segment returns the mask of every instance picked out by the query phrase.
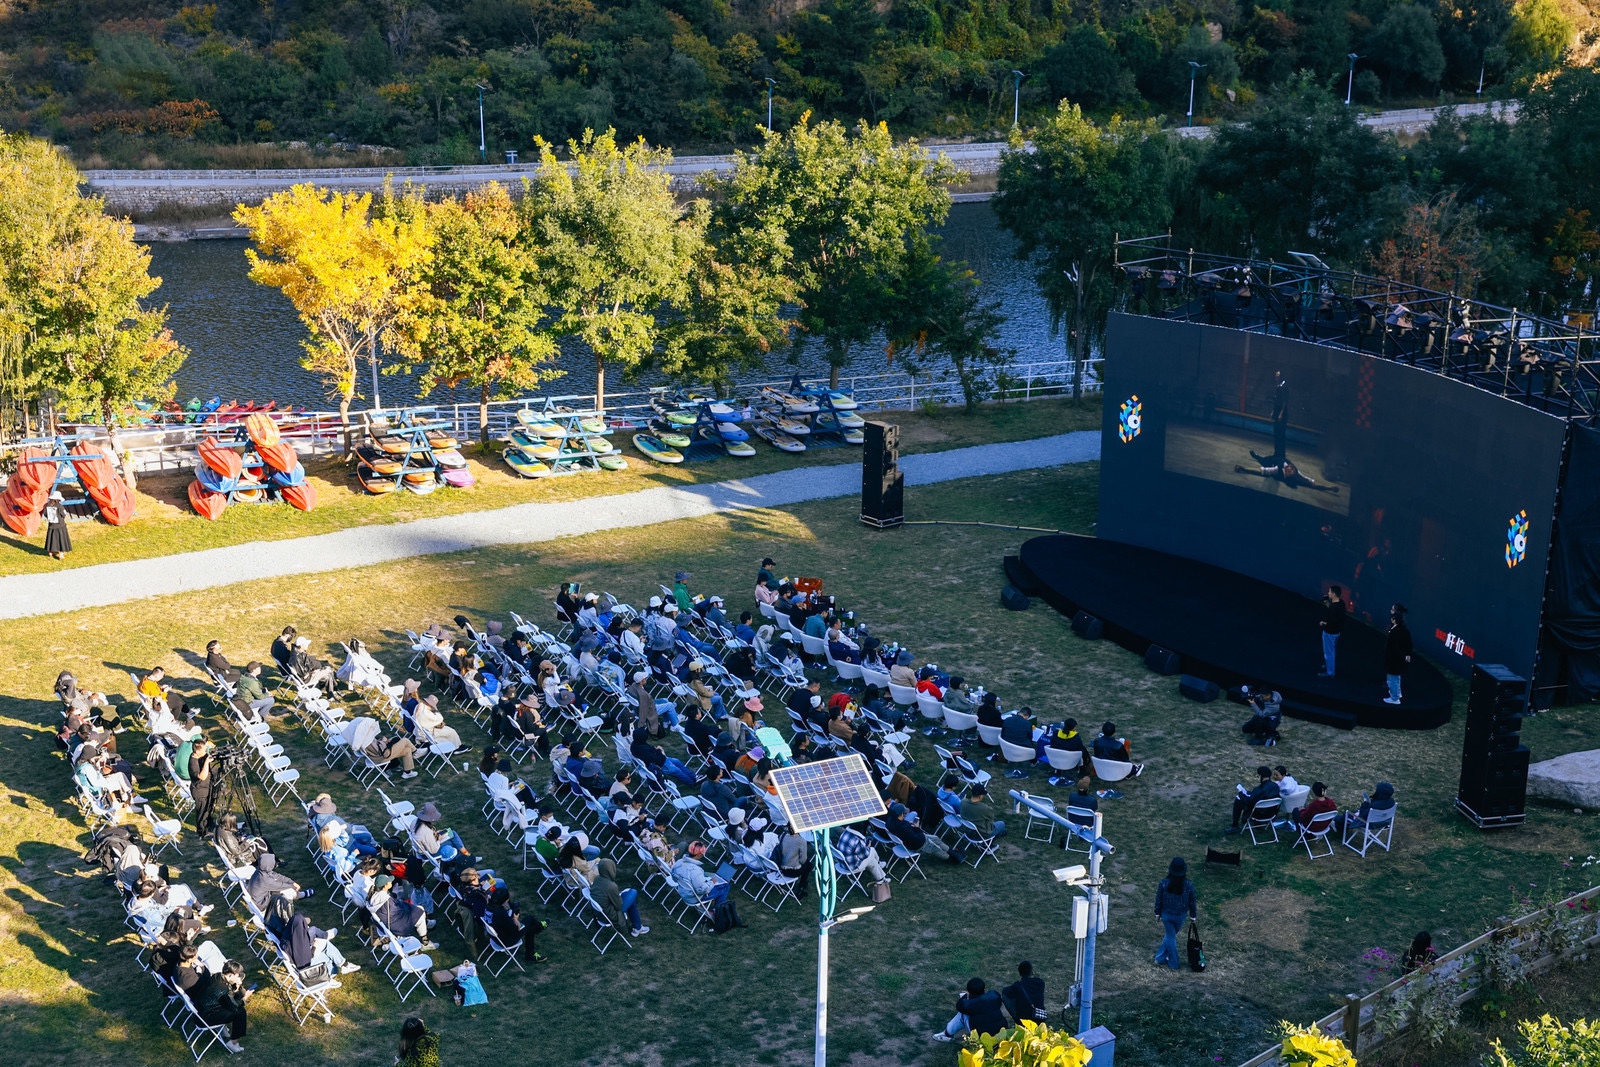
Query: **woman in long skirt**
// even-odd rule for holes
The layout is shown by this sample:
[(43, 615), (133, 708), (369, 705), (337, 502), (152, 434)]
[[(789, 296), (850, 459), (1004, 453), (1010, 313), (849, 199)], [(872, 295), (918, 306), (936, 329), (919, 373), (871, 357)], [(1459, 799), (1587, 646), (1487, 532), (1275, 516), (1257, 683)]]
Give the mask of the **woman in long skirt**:
[(54, 489), (48, 500), (44, 516), (48, 526), (45, 542), (45, 549), (49, 555), (58, 560), (64, 559), (65, 554), (73, 549), (67, 525), (67, 513), (61, 492)]

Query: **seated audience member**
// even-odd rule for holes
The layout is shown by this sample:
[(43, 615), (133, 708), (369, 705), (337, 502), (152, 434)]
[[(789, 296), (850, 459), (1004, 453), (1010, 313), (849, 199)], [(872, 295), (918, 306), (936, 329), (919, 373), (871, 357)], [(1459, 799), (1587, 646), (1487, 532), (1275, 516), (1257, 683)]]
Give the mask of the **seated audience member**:
[(1252, 708), (1251, 718), (1240, 728), (1248, 736), (1249, 744), (1271, 746), (1277, 743), (1282, 720), (1281, 697), (1278, 693), (1257, 691), (1250, 694), (1248, 702)]
[(850, 874), (864, 872), (874, 884), (888, 883), (888, 875), (875, 848), (864, 832), (853, 826), (847, 826), (841, 830), (835, 846), (839, 855), (841, 872)]
[(268, 851), (258, 858), (255, 870), (245, 884), (244, 889), (258, 909), (265, 910), (270, 896), (279, 895), (290, 901), (312, 897), (315, 890), (301, 888), (299, 884), (276, 870), (276, 857)]
[(254, 867), (260, 857), (270, 851), (265, 841), (250, 835), (239, 828), (238, 815), (228, 811), (219, 819), (213, 840), (232, 868)]
[(651, 820), (651, 825), (640, 832), (638, 836), (639, 842), (661, 862), (670, 868), (677, 860), (677, 849), (667, 841), (670, 830), (665, 817), (658, 815)]
[(1316, 815), (1337, 810), (1337, 804), (1333, 799), (1326, 796), (1326, 785), (1321, 782), (1313, 782), (1310, 797), (1305, 804), (1291, 813), (1301, 827), (1309, 826)]
[[(1117, 725), (1113, 722), (1108, 721), (1103, 724), (1100, 735), (1093, 742), (1092, 755), (1097, 758), (1113, 762), (1132, 763), (1130, 746), (1127, 740), (1116, 736)], [(1134, 763), (1132, 773), (1135, 778), (1142, 774), (1145, 765)]]
[(680, 895), (687, 903), (694, 904), (704, 901), (716, 905), (727, 899), (732, 884), (718, 875), (705, 872), (704, 861), (707, 847), (704, 841), (697, 838), (689, 841), (686, 854), (674, 863), (671, 870)]
[(151, 952), (155, 973), (170, 984), (187, 993), (191, 992), (203, 976), (198, 963), (198, 948), (186, 935), (168, 934), (164, 932)]
[(122, 732), (126, 729), (115, 724), (118, 717), (116, 711), (110, 707), (107, 696), (103, 693), (80, 688), (74, 675), (69, 670), (59, 672), (53, 691), (61, 701), (64, 713), (75, 713), (84, 718), (97, 718), (105, 728), (114, 732)]
[(996, 818), (996, 810), (990, 802), (985, 784), (979, 783), (971, 786), (967, 797), (962, 800), (960, 807), (961, 818), (973, 824), (979, 836), (985, 838), (998, 838), (1006, 834), (1006, 825), (1003, 820)]
[(435, 693), (420, 701), (413, 713), (413, 720), (416, 727), (427, 732), (430, 742), (430, 747), (440, 747), (450, 753), (463, 753), (471, 751), (472, 745), (463, 744), (459, 735), (455, 729), (445, 724), (444, 716), (438, 711), (439, 698)]
[(290, 921), (288, 929), (288, 936), (285, 947), (294, 966), (302, 971), (316, 964), (325, 964), (333, 974), (349, 974), (361, 970), (360, 965), (347, 961), (342, 953), (332, 942), (338, 929), (322, 930), (311, 925), (305, 913), (297, 911)]
[(729, 816), (730, 811), (739, 805), (739, 799), (733, 788), (726, 782), (723, 770), (713, 764), (706, 771), (706, 780), (702, 783), (699, 795), (703, 803), (715, 809), (720, 817), (725, 821)]
[(548, 926), (547, 922), (535, 919), (524, 920), (518, 907), (509, 900), (509, 894), (498, 892), (488, 885), (477, 869), (469, 867), (460, 873), (459, 888), (463, 902), (474, 917), (487, 922), (501, 945), (509, 948), (521, 941), (521, 957), (525, 962), (548, 963), (549, 958), (536, 950), (536, 934)]
[(1006, 1028), (1002, 999), (999, 993), (987, 989), (986, 984), (981, 978), (973, 977), (967, 984), (965, 993), (958, 998), (955, 1015), (944, 1029), (932, 1035), (936, 1041), (951, 1042), (968, 1032), (984, 1035), (998, 1033)]
[(164, 682), (165, 672), (163, 667), (157, 666), (149, 671), (138, 687), (138, 692), (154, 706), (163, 706), (178, 720), (192, 718), (194, 713), (188, 708), (183, 697)]
[(931, 673), (928, 668), (924, 668), (915, 687), (918, 693), (930, 696), (934, 699), (942, 701), (944, 694), (944, 689), (938, 682), (937, 677)]
[(403, 771), (401, 778), (406, 779), (415, 778), (418, 774), (414, 765), (415, 745), (406, 738), (387, 735), (380, 731), (366, 747), (364, 752), (373, 762), (386, 765), (396, 760), (400, 761)]
[(291, 625), (284, 627), (280, 635), (274, 639), (271, 649), (271, 655), (282, 675), (287, 676), (294, 652), (294, 642), (297, 635), (296, 628)]
[(1246, 793), (1241, 785), (1233, 802), (1232, 825), (1225, 831), (1229, 834), (1236, 834), (1241, 832), (1243, 822), (1253, 810), (1256, 802), (1281, 797), (1277, 783), (1272, 779), (1272, 769), (1264, 765), (1257, 768), (1259, 783), (1254, 789)]
[(1284, 765), (1276, 765), (1273, 770), (1273, 778), (1279, 787), (1280, 795), (1287, 798), (1299, 789), (1299, 783), (1290, 775)]
[(207, 643), (205, 664), (209, 671), (220, 677), (228, 684), (233, 684), (237, 682), (241, 673), (231, 665), (222, 650), (220, 642), (216, 640), (212, 640)]
[(336, 673), (337, 679), (355, 688), (376, 687), (388, 687), (390, 679), (382, 666), (369, 652), (365, 643), (353, 637), (347, 644), (350, 651), (347, 659)]
[(316, 658), (309, 653), (310, 639), (304, 635), (297, 635), (294, 640), (293, 651), (290, 658), (289, 669), (298, 677), (301, 682), (309, 686), (321, 686), (330, 695), (334, 693), (336, 675), (333, 667), (325, 661)]
[(650, 933), (650, 927), (643, 923), (639, 910), (637, 889), (621, 889), (617, 882), (617, 867), (609, 858), (596, 861), (597, 875), (591, 884), (590, 891), (593, 898), (617, 930), (627, 932), (632, 938)]
[(825, 729), (828, 734), (847, 743), (851, 742), (856, 734), (856, 730), (844, 716), (842, 708), (837, 707), (830, 707), (827, 712)]
[(764, 576), (759, 578), (754, 589), (754, 597), (759, 603), (771, 606), (778, 603), (778, 593), (773, 590), (771, 581)]
[(443, 816), (432, 801), (423, 804), (422, 808), (416, 812), (416, 822), (411, 834), (413, 842), (422, 853), (439, 861), (442, 869), (448, 874), (476, 864), (476, 858), (469, 853), (458, 833), (452, 829), (446, 828), (441, 830), (438, 825)]
[(1363, 794), (1363, 801), (1358, 810), (1351, 818), (1353, 824), (1358, 826), (1365, 825), (1371, 813), (1375, 811), (1381, 813), (1391, 811), (1396, 807), (1393, 785), (1386, 782), (1377, 782), (1370, 796)]
[(244, 989), (244, 968), (238, 961), (228, 960), (218, 973), (202, 976), (191, 992), (190, 1000), (205, 1023), (217, 1026), (228, 1026), (229, 1037), (221, 1043), (232, 1053), (243, 1052), (241, 1040), (247, 1033), (247, 1014), (246, 1003), (252, 995), (252, 990)]
[[(1076, 780), (1074, 791), (1067, 797), (1067, 806), (1071, 808), (1080, 808), (1090, 812), (1098, 811), (1098, 798), (1093, 790), (1093, 782), (1089, 776), (1085, 775)], [(1069, 820), (1088, 826), (1093, 826), (1093, 819), (1077, 816), (1072, 813), (1068, 813)]]
[(916, 689), (918, 682), (917, 674), (910, 668), (913, 658), (909, 650), (901, 649), (889, 671), (891, 683), (907, 688)]
[(944, 857), (951, 863), (960, 862), (956, 853), (948, 849), (934, 836), (925, 832), (922, 827), (920, 815), (909, 810), (906, 804), (897, 801), (889, 805), (885, 823), (886, 831), (912, 852), (927, 852)]
[(1032, 749), (1034, 745), (1034, 724), (1031, 714), (1031, 709), (1023, 706), (1004, 716), (1002, 720), (1001, 731), (1002, 739), (1014, 745)]
[(753, 614), (747, 610), (740, 613), (738, 624), (734, 630), (734, 637), (748, 645), (753, 645), (756, 637), (756, 631), (753, 626)]
[(980, 725), (1003, 728), (1003, 715), (1000, 707), (998, 695), (992, 692), (985, 692), (976, 712)]
[(248, 712), (251, 718), (259, 719), (260, 715), (273, 707), (275, 701), (266, 691), (261, 681), (262, 665), (259, 661), (250, 661), (239, 676), (234, 684), (235, 693), (234, 702), (241, 712)]
[(541, 755), (548, 757), (551, 751), (551, 744), (548, 734), (548, 728), (540, 713), (540, 703), (536, 693), (529, 691), (520, 698), (515, 707), (515, 730), (524, 743), (532, 745)]
[(1069, 716), (1050, 733), (1048, 745), (1053, 749), (1070, 752), (1085, 752), (1083, 741), (1077, 727), (1077, 721)]
[(973, 708), (969, 688), (964, 678), (958, 675), (951, 675), (949, 686), (944, 690), (943, 697), (944, 706), (958, 712), (965, 713), (970, 713)]
[(398, 884), (390, 874), (379, 874), (373, 880), (372, 889), (367, 898), (369, 913), (391, 933), (398, 937), (417, 937), (422, 943), (422, 950), (429, 951), (437, 949), (438, 945), (428, 939), (428, 920), (425, 910), (420, 905), (408, 902), (395, 896), (394, 891)]
[(1041, 1022), (1047, 1021), (1048, 1013), (1044, 981), (1035, 975), (1031, 961), (1023, 960), (1017, 965), (1019, 979), (1001, 991), (1002, 1002), (1014, 1021), (1019, 1024), (1024, 1021)]
[(598, 876), (597, 860), (585, 854), (586, 850), (584, 844), (574, 835), (566, 838), (559, 851), (554, 866), (558, 872), (571, 872), (568, 877), (575, 878), (580, 877), (591, 886)]
[(827, 632), (827, 645), (829, 653), (835, 661), (857, 664), (861, 661), (859, 645), (843, 631), (837, 619)]

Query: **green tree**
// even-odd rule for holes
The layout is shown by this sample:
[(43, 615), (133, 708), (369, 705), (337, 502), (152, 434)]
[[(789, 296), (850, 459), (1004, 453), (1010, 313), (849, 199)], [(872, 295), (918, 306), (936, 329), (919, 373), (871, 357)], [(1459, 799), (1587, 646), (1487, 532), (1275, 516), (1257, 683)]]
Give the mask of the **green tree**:
[(1070, 29), (1059, 43), (1046, 50), (1037, 66), (1054, 100), (1068, 99), (1090, 109), (1113, 107), (1137, 98), (1137, 90), (1133, 75), (1119, 57), (1113, 40), (1098, 26), (1085, 23)]
[(885, 331), (893, 354), (899, 358), (903, 368), (912, 374), (928, 373), (939, 359), (946, 360), (961, 389), (966, 414), (974, 413), (979, 403), (993, 394), (996, 374), (1011, 363), (1012, 353), (991, 346), (994, 332), (1004, 320), (997, 301), (983, 301), (977, 276), (963, 263), (949, 263), (937, 255), (932, 239), (925, 236), (913, 241), (892, 288), (885, 294), (891, 317)]
[(382, 338), (394, 323), (409, 272), (427, 265), (430, 255), (425, 216), (421, 211), (393, 211), (374, 217), (371, 194), (340, 193), (302, 184), (268, 197), (260, 206), (239, 206), (233, 217), (250, 231), (256, 247), (247, 250), (253, 281), (280, 289), (295, 308), (309, 332), (301, 365), (322, 377), (339, 406), (341, 423), (348, 427), (350, 404), (355, 396), (360, 363), (365, 358), (371, 371), (374, 408), (380, 406), (378, 375)]
[(1367, 37), (1366, 50), (1373, 63), (1387, 72), (1387, 89), (1392, 94), (1411, 87), (1433, 92), (1437, 88), (1445, 72), (1446, 62), (1444, 51), (1439, 39), (1437, 22), (1432, 12), (1418, 3), (1402, 3), (1391, 7)]
[(1054, 116), (1035, 132), (1031, 152), (1016, 138), (1002, 158), (994, 208), (1002, 226), (1017, 238), (1017, 257), (1034, 262), (1038, 282), (1050, 309), (1053, 329), (1066, 325), (1069, 353), (1074, 362), (1074, 397), (1081, 397), (1083, 367), (1093, 342), (1101, 333), (1116, 288), (1111, 268), (1117, 236), (1143, 236), (1164, 230), (1172, 214), (1166, 192), (1170, 139), (1149, 122), (1126, 121), (1118, 117), (1102, 127), (1087, 119), (1077, 106), (1064, 101)]
[(1557, 0), (1519, 0), (1512, 7), (1511, 25), (1504, 41), (1511, 60), (1526, 76), (1536, 74), (1556, 66), (1576, 36), (1575, 27)]
[(411, 274), (398, 300), (399, 309), (390, 334), (400, 362), (385, 371), (418, 371), (420, 395), (426, 396), (437, 387), (471, 386), (479, 391), (480, 441), (488, 446), (488, 403), (501, 389), (528, 390), (565, 373), (547, 366), (558, 350), (545, 313), (546, 294), (536, 251), (523, 232), (515, 205), (502, 184), (490, 183), (457, 199), (447, 199), (425, 206), (432, 253), (430, 260)]
[(787, 132), (766, 134), (759, 148), (736, 154), (733, 173), (710, 183), (726, 222), (760, 234), (781, 252), (783, 271), (794, 282), (801, 331), (823, 343), (834, 385), (856, 346), (865, 342), (887, 322), (880, 292), (894, 277), (912, 241), (946, 217), (950, 200), (945, 185), (959, 174), (943, 157), (934, 158), (914, 141), (896, 145), (886, 125), (861, 122), (853, 132), (836, 122), (813, 124), (804, 116)]
[(541, 168), (522, 200), (528, 231), (537, 248), (558, 333), (578, 339), (588, 347), (595, 359), (597, 407), (604, 409), (607, 365), (614, 365), (631, 374), (655, 353), (661, 338), (661, 312), (687, 295), (687, 278), (703, 243), (703, 229), (677, 205), (666, 168), (671, 152), (653, 149), (641, 140), (619, 147), (613, 130), (597, 135), (587, 129), (581, 139), (568, 142), (570, 162), (561, 162), (552, 146), (540, 139)]
[(1523, 1020), (1517, 1024), (1523, 1045), (1521, 1056), (1510, 1056), (1499, 1040), (1493, 1041), (1494, 1067), (1600, 1067), (1600, 1024), (1581, 1019), (1571, 1024), (1564, 1024), (1547, 1014), (1536, 1020)]

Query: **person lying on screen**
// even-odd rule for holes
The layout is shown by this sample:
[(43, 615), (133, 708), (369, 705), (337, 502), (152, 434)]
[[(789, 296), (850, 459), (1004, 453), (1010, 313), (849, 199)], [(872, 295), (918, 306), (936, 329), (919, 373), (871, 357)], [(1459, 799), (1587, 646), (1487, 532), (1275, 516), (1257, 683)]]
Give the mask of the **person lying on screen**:
[(1241, 465), (1236, 465), (1234, 469), (1236, 473), (1248, 474), (1266, 478), (1275, 478), (1292, 488), (1309, 488), (1315, 491), (1336, 494), (1340, 491), (1337, 486), (1320, 485), (1312, 479), (1300, 472), (1299, 468), (1290, 460), (1285, 457), (1280, 464), (1258, 467), (1255, 471)]

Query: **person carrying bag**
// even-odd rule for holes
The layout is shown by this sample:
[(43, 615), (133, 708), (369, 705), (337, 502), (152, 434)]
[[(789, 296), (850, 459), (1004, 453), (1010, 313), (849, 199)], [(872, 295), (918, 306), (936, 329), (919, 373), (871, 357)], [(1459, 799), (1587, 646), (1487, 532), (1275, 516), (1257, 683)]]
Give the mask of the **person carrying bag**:
[(1162, 923), (1165, 935), (1154, 957), (1154, 962), (1159, 965), (1164, 964), (1174, 971), (1180, 970), (1182, 966), (1177, 943), (1178, 932), (1183, 929), (1186, 918), (1191, 924), (1197, 917), (1197, 903), (1193, 880), (1187, 878), (1186, 861), (1181, 857), (1174, 857), (1169, 866), (1168, 874), (1158, 885), (1154, 903), (1155, 914)]

